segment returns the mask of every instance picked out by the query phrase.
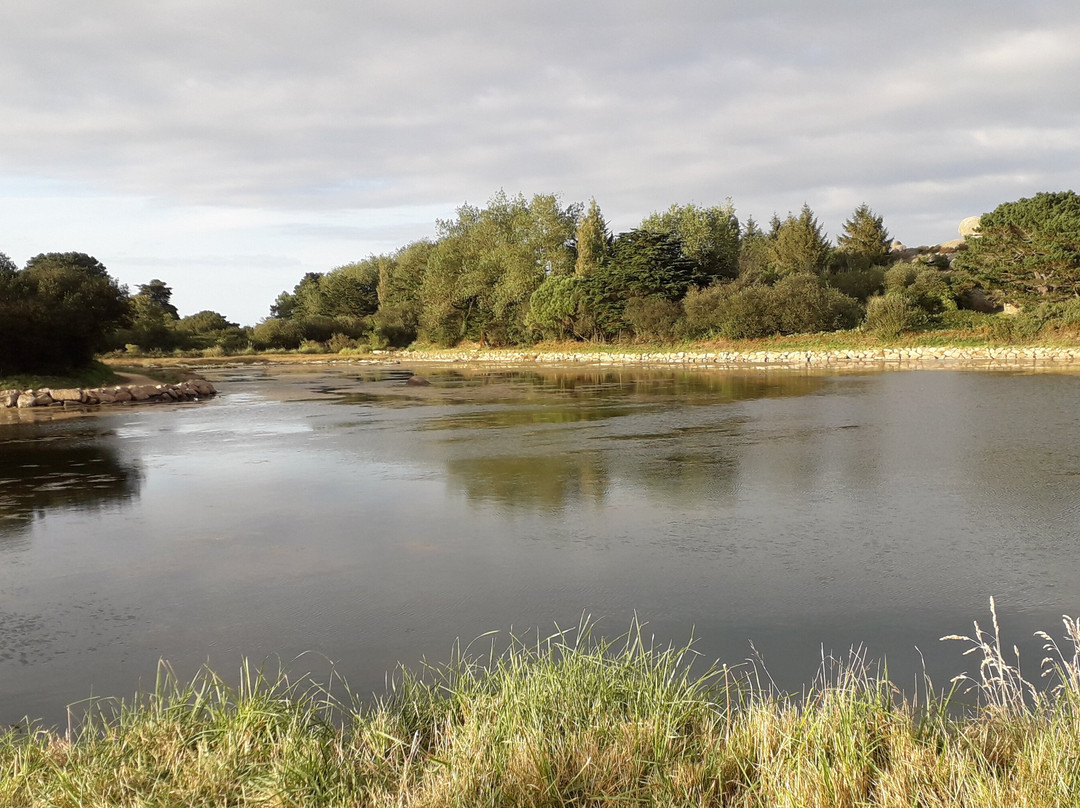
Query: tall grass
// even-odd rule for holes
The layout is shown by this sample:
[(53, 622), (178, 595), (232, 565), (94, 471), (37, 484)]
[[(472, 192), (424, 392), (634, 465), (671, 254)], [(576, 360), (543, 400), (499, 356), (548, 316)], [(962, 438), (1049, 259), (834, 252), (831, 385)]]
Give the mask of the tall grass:
[(616, 641), (595, 637), (587, 621), (573, 630), (478, 653), (458, 647), (444, 664), (399, 671), (382, 699), (367, 705), (327, 689), (244, 665), (236, 687), (207, 670), (190, 683), (180, 683), (165, 664), (154, 691), (128, 702), (101, 703), (65, 732), (26, 727), (0, 737), (0, 806), (499, 806), (636, 805), (688, 806), (1056, 806), (1080, 804), (1080, 639), (1077, 621), (1066, 617), (1062, 643), (1045, 634), (1047, 687), (1035, 687), (1003, 653), (995, 613), (992, 631), (958, 637), (980, 661), (977, 671), (957, 678), (955, 688), (974, 687), (977, 704), (963, 711), (928, 685), (920, 695), (906, 696), (858, 653), (843, 662), (824, 659), (820, 676), (798, 697), (778, 692), (760, 666), (699, 668), (691, 648), (653, 647), (638, 626)]

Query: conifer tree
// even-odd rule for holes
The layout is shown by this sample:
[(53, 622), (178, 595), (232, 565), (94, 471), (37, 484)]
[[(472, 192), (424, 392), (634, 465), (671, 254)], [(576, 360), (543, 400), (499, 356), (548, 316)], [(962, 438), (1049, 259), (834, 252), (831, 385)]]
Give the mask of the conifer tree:
[(594, 197), (590, 202), (588, 211), (579, 221), (576, 232), (577, 255), (574, 274), (580, 277), (592, 274), (610, 258), (612, 242), (611, 236), (606, 222)]
[(837, 237), (839, 252), (861, 259), (870, 265), (884, 263), (889, 251), (891, 238), (883, 223), (882, 216), (876, 216), (867, 204), (863, 203), (856, 208), (851, 217), (844, 224), (844, 232)]
[(831, 249), (826, 236), (808, 204), (804, 205), (798, 217), (791, 214), (781, 223), (774, 217), (774, 236), (770, 244), (770, 258), (776, 272), (781, 276), (795, 273), (808, 272), (819, 274), (825, 269)]

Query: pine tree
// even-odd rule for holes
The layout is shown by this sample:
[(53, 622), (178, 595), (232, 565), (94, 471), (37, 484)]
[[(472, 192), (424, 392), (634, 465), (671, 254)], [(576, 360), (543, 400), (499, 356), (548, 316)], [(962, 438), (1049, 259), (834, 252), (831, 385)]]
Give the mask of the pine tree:
[(770, 257), (774, 268), (778, 274), (785, 275), (803, 272), (820, 273), (825, 269), (831, 249), (826, 236), (808, 204), (804, 205), (798, 217), (790, 215), (781, 223), (774, 216), (774, 229), (775, 235), (770, 244)]
[(844, 231), (837, 239), (839, 252), (859, 258), (871, 265), (884, 263), (889, 251), (891, 238), (883, 223), (882, 217), (876, 216), (867, 204), (863, 203), (855, 209), (851, 217), (844, 224)]

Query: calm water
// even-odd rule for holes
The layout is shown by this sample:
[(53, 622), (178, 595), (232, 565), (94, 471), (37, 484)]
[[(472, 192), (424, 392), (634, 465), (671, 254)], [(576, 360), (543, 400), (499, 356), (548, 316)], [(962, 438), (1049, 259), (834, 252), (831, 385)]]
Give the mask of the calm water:
[[(1058, 630), (1062, 613), (1080, 614), (1080, 375), (932, 371), (847, 374), (602, 371), (422, 371), (431, 386), (406, 386), (404, 366), (386, 370), (231, 371), (213, 376), (223, 395), (201, 404), (111, 410), (94, 416), (0, 424), (0, 723), (28, 715), (62, 723), (67, 704), (91, 695), (129, 695), (152, 680), (160, 657), (188, 676), (204, 662), (227, 674), (242, 657), (291, 659), (306, 651), (326, 655), (359, 693), (379, 692), (394, 663), (445, 658), (454, 640), (496, 630), (570, 627), (588, 613), (612, 636), (627, 629), (635, 612), (662, 641), (695, 641), (704, 656), (737, 664), (757, 650), (780, 685), (795, 688), (813, 679), (822, 654), (864, 645), (903, 684), (921, 670), (919, 648), (939, 683), (973, 664), (961, 645), (937, 640), (988, 618), (988, 597), (996, 596), (1008, 644), (1018, 643), (1033, 675), (1040, 657), (1034, 629)], [(298, 674), (323, 664), (311, 654), (289, 665)]]

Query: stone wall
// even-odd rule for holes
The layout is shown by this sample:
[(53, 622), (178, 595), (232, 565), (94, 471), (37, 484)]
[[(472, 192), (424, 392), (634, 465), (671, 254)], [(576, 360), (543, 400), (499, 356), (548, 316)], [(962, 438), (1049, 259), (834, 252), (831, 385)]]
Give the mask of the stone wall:
[(1007, 346), (1003, 347), (932, 347), (878, 348), (820, 351), (802, 350), (774, 351), (752, 351), (694, 350), (667, 352), (541, 352), (516, 349), (427, 351), (393, 353), (395, 359), (426, 362), (462, 362), (520, 364), (542, 363), (551, 364), (634, 365), (697, 364), (733, 367), (970, 367), (1003, 368), (1080, 365), (1080, 347)]
[(0, 408), (28, 408), (57, 406), (72, 407), (139, 402), (156, 402), (192, 401), (213, 396), (217, 391), (211, 383), (202, 379), (185, 381), (178, 384), (139, 384), (85, 389), (81, 388), (24, 390), (0, 390)]

